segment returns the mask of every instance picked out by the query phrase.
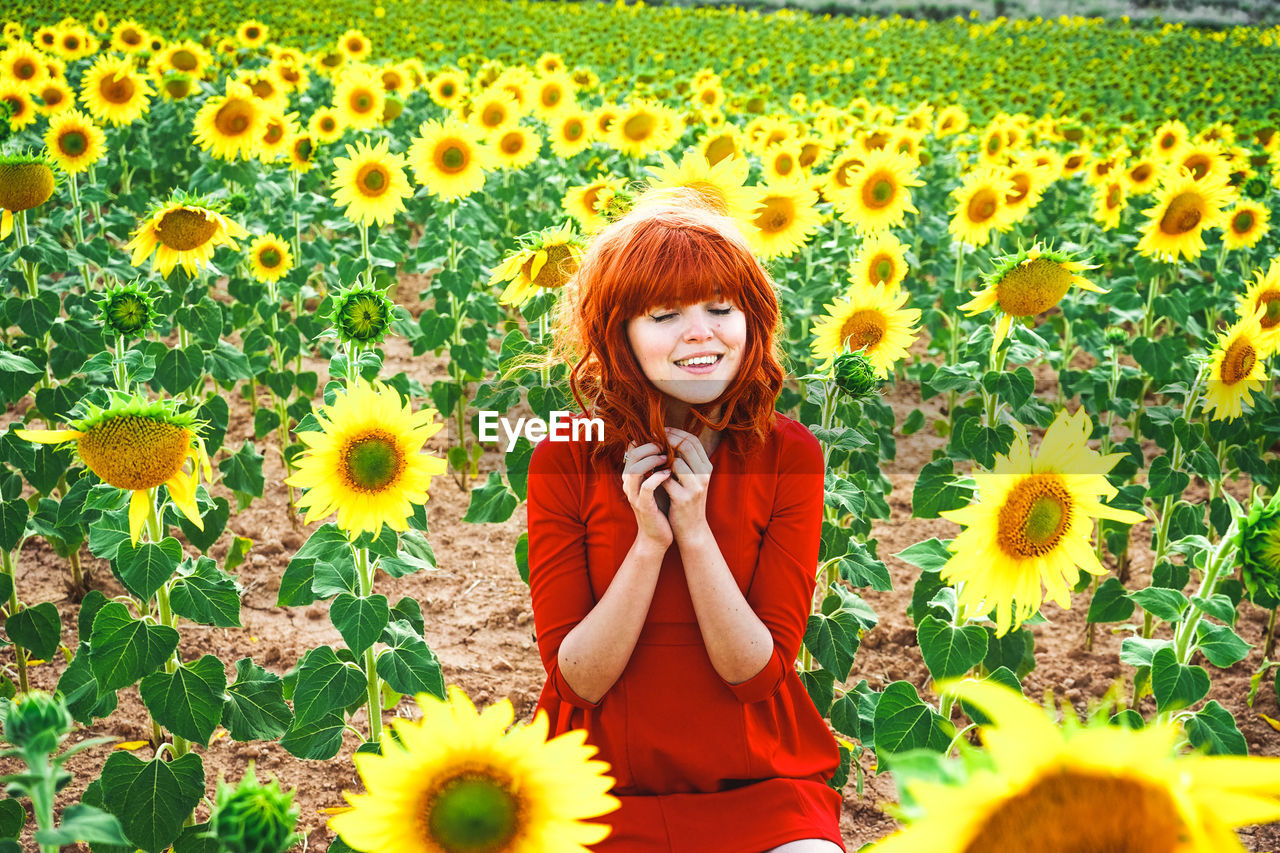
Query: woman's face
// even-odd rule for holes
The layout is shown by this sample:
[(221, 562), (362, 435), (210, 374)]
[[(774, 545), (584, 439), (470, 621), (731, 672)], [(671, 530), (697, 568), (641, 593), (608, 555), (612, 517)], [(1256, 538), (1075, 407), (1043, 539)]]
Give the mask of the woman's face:
[(740, 367), (747, 336), (746, 319), (740, 308), (730, 301), (715, 297), (709, 301), (678, 306), (656, 306), (628, 322), (628, 336), (633, 351), (644, 374), (662, 392), (670, 397), (691, 405), (711, 402), (720, 396), (737, 374)]

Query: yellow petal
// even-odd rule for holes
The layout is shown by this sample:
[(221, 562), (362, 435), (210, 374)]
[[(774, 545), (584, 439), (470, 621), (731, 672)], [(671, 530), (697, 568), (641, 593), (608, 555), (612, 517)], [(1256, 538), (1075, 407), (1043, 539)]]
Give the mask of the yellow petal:
[(129, 511), (130, 540), (133, 545), (137, 544), (142, 527), (148, 518), (152, 510), (150, 490), (142, 489), (133, 491), (130, 502)]
[(84, 434), (76, 430), (42, 430), (16, 429), (15, 434), (19, 437), (31, 442), (43, 444), (58, 444), (78, 439)]

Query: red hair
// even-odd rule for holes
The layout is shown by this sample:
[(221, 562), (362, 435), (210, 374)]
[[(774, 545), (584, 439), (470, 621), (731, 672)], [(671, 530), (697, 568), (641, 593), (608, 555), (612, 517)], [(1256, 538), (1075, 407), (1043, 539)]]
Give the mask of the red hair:
[[(556, 352), (571, 366), (569, 387), (583, 411), (604, 421), (604, 438), (593, 451), (596, 460), (619, 460), (629, 443), (654, 442), (672, 453), (664, 432), (664, 395), (647, 378), (633, 352), (627, 333), (629, 320), (656, 306), (679, 306), (715, 299), (729, 300), (746, 315), (746, 344), (737, 374), (714, 402), (692, 405), (683, 428), (697, 435), (705, 427), (726, 431), (734, 451), (744, 455), (764, 443), (772, 429), (775, 402), (784, 378), (777, 343), (780, 312), (774, 282), (753, 254), (733, 219), (706, 207), (707, 201), (697, 190), (665, 189), (645, 192), (630, 212), (594, 236), (561, 301), (555, 338)], [(722, 406), (719, 417), (710, 416)]]

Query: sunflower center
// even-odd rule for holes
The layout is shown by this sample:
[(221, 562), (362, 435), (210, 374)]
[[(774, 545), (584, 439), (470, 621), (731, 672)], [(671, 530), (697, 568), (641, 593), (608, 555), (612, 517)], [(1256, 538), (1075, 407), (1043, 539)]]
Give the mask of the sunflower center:
[(377, 163), (370, 163), (361, 167), (357, 174), (355, 183), (361, 194), (367, 198), (377, 198), (384, 194), (389, 188), (389, 175), (384, 167)]
[(336, 119), (331, 116), (323, 116), (319, 124), (321, 130), (326, 133), (333, 133), (336, 129)]
[(279, 142), (284, 136), (285, 129), (283, 125), (273, 120), (267, 127), (264, 133), (263, 141), (268, 144), (273, 145)]
[(13, 67), (13, 73), (16, 78), (23, 80), (29, 80), (34, 78), (38, 71), (37, 65), (28, 59), (23, 58), (17, 61)]
[(1151, 175), (1153, 168), (1150, 164), (1144, 163), (1134, 168), (1130, 174), (1132, 180), (1136, 183), (1140, 184), (1145, 182)]
[(133, 46), (138, 45), (142, 43), (142, 38), (141, 33), (132, 28), (127, 28), (121, 32), (121, 41), (126, 44)]
[(500, 146), (504, 153), (512, 156), (520, 153), (525, 148), (524, 135), (516, 131), (514, 131), (504, 135), (501, 141)]
[(656, 130), (657, 122), (656, 116), (646, 113), (630, 117), (623, 123), (622, 132), (627, 139), (634, 141), (643, 141), (649, 138)]
[(1010, 492), (998, 515), (997, 541), (1001, 549), (1009, 556), (1020, 559), (1028, 559), (1048, 553), (1058, 546), (1070, 526), (1072, 518), (1072, 499), (1064, 483), (1055, 473), (1025, 475)]
[(1271, 289), (1260, 294), (1255, 303), (1255, 310), (1262, 309), (1263, 313), (1261, 320), (1262, 329), (1270, 329), (1280, 325), (1280, 289)]
[(717, 138), (710, 142), (707, 146), (705, 154), (710, 165), (714, 165), (727, 158), (736, 155), (736, 144), (731, 136), (726, 135)]
[(1233, 385), (1248, 377), (1257, 362), (1257, 352), (1253, 345), (1243, 338), (1237, 338), (1228, 347), (1223, 357), (1219, 378), (1225, 385)]
[(1031, 177), (1025, 172), (1016, 172), (1009, 177), (1014, 188), (1014, 192), (1006, 195), (1005, 199), (1007, 204), (1011, 205), (1015, 205), (1023, 201), (1029, 193), (1031, 186)]
[(343, 470), (348, 485), (355, 490), (371, 494), (380, 493), (397, 480), (405, 466), (405, 459), (393, 436), (385, 431), (373, 429), (349, 440), (342, 452)]
[(1009, 316), (1020, 317), (1039, 314), (1057, 305), (1071, 286), (1073, 274), (1061, 264), (1048, 258), (1040, 257), (1015, 267), (1003, 275), (996, 287), (997, 297), (1001, 310)]
[(1204, 155), (1194, 155), (1183, 162), (1183, 166), (1188, 169), (1195, 180), (1200, 180), (1208, 173), (1210, 165), (1210, 159)]
[(1123, 199), (1120, 187), (1113, 184), (1108, 188), (1105, 200), (1105, 206), (1107, 210), (1114, 210), (1121, 206)]
[(1161, 138), (1159, 144), (1160, 148), (1167, 151), (1171, 150), (1177, 145), (1178, 139), (1176, 135), (1172, 133), (1166, 133)]
[(893, 277), (895, 266), (893, 259), (887, 255), (878, 255), (871, 260), (870, 267), (872, 284), (881, 284), (891, 280)]
[(349, 101), (351, 109), (356, 113), (363, 114), (372, 111), (375, 102), (371, 93), (361, 90), (359, 90), (353, 93)]
[(146, 327), (149, 315), (149, 308), (146, 302), (136, 293), (125, 292), (117, 295), (111, 299), (107, 306), (106, 312), (114, 329), (123, 334), (135, 334)]
[(258, 257), (259, 262), (265, 269), (273, 269), (281, 263), (282, 257), (280, 251), (273, 247), (269, 247), (262, 250)]
[[(576, 269), (572, 252), (568, 247), (562, 244), (557, 244), (546, 247), (547, 259), (532, 282), (539, 287), (552, 289), (562, 287), (568, 280)], [(532, 258), (526, 264), (526, 276), (532, 267)]]
[(1230, 226), (1233, 233), (1238, 236), (1243, 236), (1249, 234), (1253, 229), (1256, 219), (1255, 214), (1250, 210), (1243, 210), (1235, 213), (1231, 220)]
[(793, 157), (787, 153), (781, 153), (774, 159), (774, 169), (777, 174), (781, 176), (789, 175), (793, 171), (795, 163)]
[(99, 81), (99, 93), (104, 100), (113, 104), (120, 105), (129, 104), (138, 88), (129, 75), (116, 76), (112, 74), (107, 74)]
[(862, 198), (864, 206), (875, 209), (880, 209), (888, 206), (892, 201), (895, 195), (896, 184), (891, 176), (884, 172), (879, 172), (863, 183), (862, 188)]
[(170, 63), (176, 68), (183, 71), (194, 71), (198, 66), (198, 60), (195, 54), (191, 51), (187, 49), (179, 49), (173, 53), (170, 59)]
[(44, 102), (46, 107), (54, 107), (63, 103), (66, 98), (63, 90), (56, 86), (50, 85), (45, 87), (41, 90), (40, 97)]
[(995, 191), (985, 187), (978, 190), (969, 201), (966, 207), (966, 213), (970, 222), (978, 224), (984, 223), (994, 217), (998, 207), (998, 199)]
[(259, 38), (260, 32), (257, 27), (250, 27), (246, 29), (246, 35), (247, 39), (251, 40), (255, 40)]
[(214, 124), (220, 134), (224, 136), (238, 136), (244, 134), (252, 125), (256, 112), (255, 107), (245, 99), (227, 99), (214, 116)]
[(795, 220), (796, 212), (794, 203), (791, 199), (781, 196), (768, 196), (763, 203), (765, 209), (754, 218), (754, 224), (765, 234), (778, 234), (787, 230)]
[(72, 129), (61, 134), (57, 139), (57, 147), (62, 154), (69, 157), (74, 157), (84, 154), (88, 147), (88, 140), (84, 132), (78, 129)]
[(1201, 221), (1204, 211), (1204, 203), (1202, 197), (1194, 191), (1181, 192), (1171, 200), (1159, 223), (1159, 228), (1162, 233), (1174, 236), (1185, 234), (1195, 229)]
[(450, 142), (437, 149), (436, 164), (441, 171), (451, 174), (462, 172), (467, 166), (469, 157), (463, 147), (456, 142)]
[(575, 141), (581, 138), (585, 132), (585, 128), (583, 124), (580, 120), (573, 120), (566, 123), (564, 127), (564, 134), (567, 139)]
[(521, 804), (517, 794), (501, 781), (486, 773), (466, 773), (448, 780), (432, 793), (425, 816), (430, 839), (445, 853), (495, 853), (509, 849), (521, 829)]
[(156, 227), (156, 234), (161, 243), (172, 250), (187, 251), (196, 249), (204, 245), (214, 236), (218, 229), (218, 222), (206, 216), (203, 211), (180, 208), (166, 212), (162, 217)]
[(840, 329), (840, 339), (851, 351), (872, 350), (882, 339), (887, 329), (886, 317), (879, 311), (868, 308), (853, 312)]
[(1047, 775), (998, 805), (965, 847), (963, 852), (1046, 849), (1064, 853), (1163, 853), (1183, 849), (1188, 840), (1178, 808), (1165, 790), (1133, 779), (1104, 776), (1068, 770)]
[(504, 107), (497, 105), (489, 105), (482, 113), (482, 124), (488, 128), (495, 128), (500, 126), (505, 122), (507, 113)]
[(364, 343), (376, 341), (383, 335), (391, 321), (386, 306), (380, 299), (365, 293), (357, 293), (346, 299), (341, 306), (338, 314), (340, 329), (345, 338)]
[(994, 134), (987, 138), (986, 151), (988, 155), (994, 155), (1000, 151), (1003, 145), (1003, 141), (999, 134)]
[(117, 488), (133, 490), (149, 489), (164, 483), (179, 472), (189, 451), (191, 436), (190, 430), (166, 421), (133, 415), (118, 415), (104, 420), (86, 430), (78, 441), (78, 451), (85, 464), (104, 481)]
[(354, 54), (358, 54), (362, 52), (364, 46), (362, 40), (355, 38), (347, 40), (347, 49)]
[(55, 184), (52, 170), (41, 162), (21, 163), (0, 164), (0, 208), (14, 212), (28, 210), (45, 202), (52, 194)]
[(552, 107), (558, 104), (561, 100), (562, 94), (559, 88), (551, 87), (543, 90), (541, 98), (542, 104), (548, 107)]
[(313, 145), (310, 137), (302, 137), (296, 141), (293, 147), (293, 151), (297, 158), (304, 162), (309, 161), (313, 150)]

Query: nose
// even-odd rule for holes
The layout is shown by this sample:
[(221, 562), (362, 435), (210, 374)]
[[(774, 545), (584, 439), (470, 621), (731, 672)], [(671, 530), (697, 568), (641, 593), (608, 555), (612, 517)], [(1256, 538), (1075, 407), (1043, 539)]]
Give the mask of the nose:
[(697, 341), (709, 339), (713, 335), (711, 321), (701, 306), (693, 308), (686, 313), (687, 322), (684, 330), (683, 339), (687, 341)]

